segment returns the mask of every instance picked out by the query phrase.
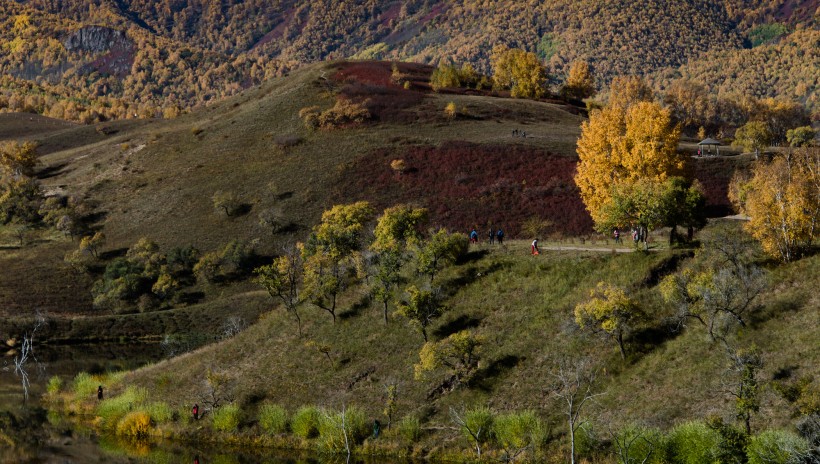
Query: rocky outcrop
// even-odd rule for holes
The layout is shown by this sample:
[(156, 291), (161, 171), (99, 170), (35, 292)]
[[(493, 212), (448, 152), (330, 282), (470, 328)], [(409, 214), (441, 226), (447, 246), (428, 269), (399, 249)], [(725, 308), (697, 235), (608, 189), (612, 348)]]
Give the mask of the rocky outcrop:
[(91, 52), (107, 52), (113, 49), (131, 49), (132, 43), (126, 36), (125, 32), (101, 26), (88, 26), (75, 31), (64, 40), (63, 44), (68, 51)]

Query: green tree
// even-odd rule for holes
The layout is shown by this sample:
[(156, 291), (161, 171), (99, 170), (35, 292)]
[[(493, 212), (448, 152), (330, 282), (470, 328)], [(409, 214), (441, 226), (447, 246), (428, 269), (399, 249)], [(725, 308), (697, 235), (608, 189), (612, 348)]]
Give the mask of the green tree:
[(382, 302), (383, 308), (384, 322), (388, 323), (389, 302), (393, 300), (396, 287), (402, 281), (401, 270), (407, 259), (408, 248), (419, 244), (422, 238), (420, 230), (427, 221), (427, 210), (406, 205), (398, 205), (387, 209), (379, 219), (374, 232), (375, 238), (369, 249), (373, 252), (371, 263), (373, 283), (371, 291), (376, 299)]
[(416, 208), (409, 205), (399, 205), (385, 209), (378, 221), (374, 232), (375, 238), (371, 248), (376, 251), (390, 250), (395, 251), (403, 251), (409, 246), (417, 245), (422, 240), (422, 228), (428, 220), (428, 211), (423, 208)]
[(735, 134), (735, 138), (731, 145), (735, 146), (739, 146), (748, 151), (754, 151), (756, 157), (759, 156), (760, 149), (767, 147), (772, 143), (772, 135), (766, 123), (761, 121), (751, 121), (736, 130)]
[(627, 296), (623, 289), (600, 281), (595, 289), (591, 291), (589, 300), (576, 306), (574, 311), (576, 323), (582, 328), (588, 328), (602, 331), (615, 340), (618, 345), (622, 359), (625, 359), (624, 336), (631, 330), (633, 322), (640, 316), (640, 312), (635, 302)]
[(298, 249), (289, 250), (282, 256), (275, 258), (272, 264), (259, 267), (254, 271), (257, 276), (256, 281), (259, 285), (266, 289), (272, 298), (280, 300), (287, 311), (293, 314), (296, 319), (299, 335), (302, 336), (301, 320), (297, 310), (302, 301), (301, 287), (303, 272), (301, 254)]
[(803, 126), (797, 128), (788, 130), (786, 133), (786, 139), (791, 147), (801, 147), (810, 146), (813, 144), (816, 137), (816, 131), (810, 126)]
[(338, 296), (349, 284), (360, 276), (362, 264), (361, 250), (363, 245), (365, 229), (365, 224), (370, 221), (373, 215), (373, 211), (368, 202), (358, 202), (350, 205), (337, 205), (323, 213), (321, 223), (313, 228), (313, 232), (302, 250), (304, 265), (304, 287), (306, 295), (314, 305), (330, 313), (335, 324)]
[(432, 283), (435, 277), (443, 268), (456, 262), (459, 258), (467, 253), (469, 246), (469, 241), (467, 237), (462, 234), (454, 233), (448, 233), (446, 229), (439, 229), (430, 235), (430, 237), (416, 246), (416, 254), (417, 268), (418, 272), (429, 277)]
[(438, 342), (426, 342), (419, 353), (420, 362), (414, 365), (415, 378), (419, 380), (423, 379), (426, 373), (442, 367), (447, 368), (453, 379), (452, 386), (456, 387), (468, 382), (475, 373), (478, 367), (483, 338), (468, 330), (464, 330), (451, 335), (445, 339)]
[(755, 348), (748, 350), (737, 350), (730, 354), (731, 362), (731, 367), (736, 376), (736, 387), (730, 391), (735, 399), (735, 405), (736, 417), (744, 423), (746, 436), (751, 435), (751, 421), (752, 415), (760, 411), (760, 387), (758, 378), (763, 365), (763, 361), (760, 352)]
[(396, 314), (405, 318), (409, 321), (411, 325), (415, 326), (423, 336), (425, 342), (428, 342), (427, 328), (431, 322), (441, 316), (446, 309), (441, 303), (436, 294), (431, 291), (418, 289), (416, 286), (409, 286), (407, 290), (408, 297), (407, 301), (400, 303), (398, 308)]
[(39, 221), (39, 212), (42, 199), (42, 192), (36, 181), (23, 175), (18, 175), (8, 174), (0, 176), (0, 224), (6, 224), (14, 220), (24, 223), (35, 223)]

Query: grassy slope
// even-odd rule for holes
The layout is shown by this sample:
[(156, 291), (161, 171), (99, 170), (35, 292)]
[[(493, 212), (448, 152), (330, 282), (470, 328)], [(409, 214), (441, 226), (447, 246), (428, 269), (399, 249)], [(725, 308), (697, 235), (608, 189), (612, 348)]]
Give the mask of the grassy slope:
[[(572, 309), (598, 281), (605, 280), (632, 288), (650, 318), (647, 327), (660, 327), (670, 311), (661, 303), (650, 274), (668, 255), (547, 253), (535, 259), (526, 253), (526, 242), (513, 242), (504, 250), (496, 250), (487, 255), (474, 252), (475, 260), (449, 270), (440, 283), (454, 292), (448, 300), (449, 312), (430, 330), (436, 340), (463, 328), (472, 328), (485, 338), (480, 372), (472, 386), (441, 395), (434, 391), (446, 374), (437, 372), (424, 382), (414, 381), (412, 364), (417, 361), (422, 338), (401, 320), (393, 320), (385, 327), (377, 307), (349, 310), (335, 327), (325, 313), (313, 307), (302, 308), (306, 331), (302, 340), (296, 334), (294, 321), (280, 309), (269, 313), (259, 323), (233, 339), (136, 371), (128, 380), (147, 387), (156, 396), (183, 406), (203, 398), (206, 367), (225, 373), (232, 379), (232, 390), (250, 420), (259, 400), (273, 400), (293, 410), (304, 403), (335, 407), (343, 403), (362, 405), (371, 417), (379, 417), (383, 407), (385, 382), (396, 381), (400, 384), (399, 415), (415, 414), (428, 420), (426, 426), (449, 426), (448, 407), (488, 405), (497, 411), (536, 409), (551, 421), (554, 433), (562, 433), (560, 406), (548, 397), (549, 371), (558, 360), (586, 355), (605, 368), (602, 389), (606, 393), (589, 412), (595, 423), (619, 425), (634, 421), (666, 428), (679, 422), (715, 414), (734, 420), (731, 398), (723, 392), (727, 364), (721, 348), (710, 344), (701, 327), (694, 326), (678, 334), (663, 332), (631, 338), (629, 360), (622, 362), (612, 341), (580, 332), (573, 322)], [(769, 381), (778, 369), (792, 367), (797, 377), (813, 373), (820, 360), (817, 298), (811, 291), (818, 283), (820, 260), (817, 256), (773, 270), (774, 289), (763, 299), (765, 308), (741, 337), (744, 344), (756, 344), (764, 352), (765, 366), (762, 378)], [(791, 408), (769, 387), (763, 393), (763, 408), (753, 421), (755, 429), (789, 426)], [(425, 443), (432, 448), (458, 439), (454, 432), (440, 430)], [(331, 362), (307, 344), (308, 339), (331, 345)], [(351, 292), (343, 306), (350, 309), (361, 295)]]
[[(107, 235), (106, 251), (123, 250), (145, 235), (167, 248), (192, 244), (205, 252), (220, 247), (233, 238), (258, 239), (262, 254), (274, 252), (281, 243), (303, 236), (324, 210), (338, 200), (334, 191), (349, 164), (378, 148), (388, 149), (418, 144), (435, 145), (450, 140), (464, 140), (476, 143), (507, 141), (513, 128), (525, 127), (533, 134), (545, 135), (516, 142), (571, 157), (580, 119), (557, 105), (480, 96), (419, 94), (421, 103), (406, 110), (402, 121), (387, 119), (363, 128), (331, 131), (307, 131), (298, 116), (300, 109), (314, 104), (329, 107), (334, 102), (322, 77), (335, 71), (324, 64), (305, 68), (286, 79), (274, 80), (204, 110), (169, 121), (124, 121), (52, 131), (45, 122), (40, 132), (22, 132), (41, 143), (42, 183), (46, 190), (82, 196), (94, 209), (96, 224)], [(76, 279), (61, 260), (77, 244), (52, 234), (37, 233), (27, 246), (18, 250), (11, 230), (0, 230), (4, 248), (0, 255), (0, 264), (10, 277), (0, 279), (0, 299), (7, 314), (19, 315), (38, 307), (53, 314), (92, 315), (88, 290), (93, 279)], [(250, 206), (250, 213), (230, 219), (214, 211), (210, 197), (218, 190), (232, 191)], [(273, 237), (258, 224), (259, 211), (276, 206), (286, 221), (298, 225), (291, 233)], [(445, 104), (451, 100), (482, 118), (448, 122), (442, 116)], [(279, 136), (298, 136), (303, 143), (285, 149), (274, 142)], [(246, 290), (222, 287), (204, 290), (210, 298)], [(36, 292), (24, 292), (24, 288), (41, 288)], [(389, 63), (382, 68), (389, 74)]]

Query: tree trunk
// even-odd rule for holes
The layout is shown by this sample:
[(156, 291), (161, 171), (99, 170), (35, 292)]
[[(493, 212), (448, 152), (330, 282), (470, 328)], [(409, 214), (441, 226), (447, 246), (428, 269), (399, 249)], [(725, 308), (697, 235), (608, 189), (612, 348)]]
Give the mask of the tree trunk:
[(383, 313), (384, 317), (384, 321), (387, 326), (388, 322), (388, 302), (385, 298), (385, 300), (383, 300), (384, 309)]
[(574, 425), (570, 419), (569, 423), (570, 425), (569, 429), (570, 429), (571, 452), (571, 464), (575, 464), (576, 460), (575, 439), (575, 434)]
[(669, 236), (669, 242), (670, 248), (675, 242), (675, 241), (677, 234), (677, 227), (676, 225), (672, 225)]
[(298, 311), (295, 309), (294, 308), (293, 312), (297, 321), (298, 331), (300, 337), (302, 337), (303, 333), (302, 335), (301, 320), (299, 314), (298, 316)]
[(625, 360), (625, 351), (623, 339), (623, 333), (619, 332), (617, 336), (617, 340), (622, 360)]

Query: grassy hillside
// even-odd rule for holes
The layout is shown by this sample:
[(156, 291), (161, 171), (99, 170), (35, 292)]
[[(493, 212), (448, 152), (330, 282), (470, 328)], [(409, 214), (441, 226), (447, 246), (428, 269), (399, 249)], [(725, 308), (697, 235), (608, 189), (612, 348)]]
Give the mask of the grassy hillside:
[[(308, 403), (335, 409), (346, 403), (361, 408), (368, 418), (381, 417), (386, 383), (398, 384), (397, 417), (415, 416), (423, 423), (423, 436), (412, 452), (437, 458), (471, 453), (448, 417), (451, 411), (486, 405), (497, 412), (535, 410), (547, 422), (547, 461), (563, 455), (562, 411), (550, 395), (551, 373), (561, 361), (588, 357), (600, 371), (600, 397), (588, 411), (602, 448), (585, 451), (590, 459), (607, 453), (608, 432), (633, 421), (666, 429), (681, 422), (715, 416), (734, 422), (733, 404), (724, 384), (733, 379), (725, 350), (694, 323), (682, 329), (673, 323), (674, 309), (660, 297), (658, 286), (664, 276), (691, 266), (722, 267), (691, 250), (655, 247), (652, 253), (613, 253), (609, 238), (593, 234), (572, 180), (581, 110), (559, 102), (515, 100), (488, 92), (433, 93), (425, 86), (431, 66), (398, 64), (410, 87), (392, 82), (391, 62), (336, 62), (306, 67), (199, 111), (168, 121), (119, 121), (87, 126), (63, 126), (50, 119), (15, 120), (19, 130), (6, 136), (41, 141), (39, 180), (46, 191), (80, 198), (87, 232), (104, 232), (106, 240), (86, 272), (69, 267), (63, 257), (78, 246), (77, 240), (45, 228), (28, 231), (21, 246), (12, 226), (0, 229), (0, 305), (2, 338), (20, 336), (35, 308), (47, 312), (50, 320), (40, 336), (57, 341), (195, 334), (219, 342), (113, 380), (107, 385), (114, 396), (133, 386), (145, 387), (151, 400), (162, 400), (185, 417), (191, 402), (202, 402), (218, 376), (222, 401), (233, 400), (239, 408), (241, 439), (255, 440), (259, 409), (265, 400), (293, 409)], [(552, 240), (568, 235), (601, 251), (558, 250), (531, 257), (527, 240), (511, 241), (503, 247), (473, 246), (467, 256), (435, 279), (448, 310), (428, 330), (435, 342), (468, 328), (483, 339), (477, 371), (466, 385), (454, 387), (451, 374), (439, 368), (420, 381), (413, 377), (423, 337), (397, 317), (385, 324), (366, 287), (352, 286), (341, 295), (338, 324), (309, 303), (300, 308), (306, 335), (299, 337), (293, 319), (239, 268), (217, 280), (190, 282), (173, 303), (153, 307), (136, 300), (123, 307), (94, 308), (91, 287), (143, 236), (156, 242), (161, 253), (191, 245), (203, 253), (220, 250), (235, 238), (254, 245), (257, 255), (247, 267), (267, 262), (287, 244), (304, 239), (326, 208), (365, 199), (379, 208), (406, 201), (429, 208), (432, 224), (464, 232), (472, 228), (503, 227), (511, 238), (529, 239), (520, 231), (522, 222), (533, 217), (553, 221)], [(753, 416), (754, 431), (793, 426), (795, 406), (776, 391), (774, 380), (792, 382), (809, 377), (807, 391), (815, 391), (818, 379), (810, 379), (820, 358), (816, 345), (818, 304), (812, 292), (820, 275), (817, 255), (782, 267), (757, 257), (755, 263), (768, 269), (771, 281), (748, 323), (732, 341), (743, 347), (757, 346), (763, 354), (761, 410)], [(626, 337), (627, 357), (622, 361), (613, 340), (578, 329), (572, 311), (601, 280), (627, 288), (645, 315)], [(748, 156), (692, 159), (686, 168), (704, 183), (711, 206), (719, 215), (727, 212), (726, 183), (735, 170), (749, 166)], [(163, 431), (193, 440), (221, 439), (208, 427), (170, 419)], [(213, 196), (219, 191), (236, 197), (237, 209), (231, 216), (214, 207)], [(282, 227), (273, 232), (259, 220), (271, 212)], [(405, 283), (425, 280), (409, 267), (404, 270)], [(93, 411), (96, 406), (80, 398), (74, 412)], [(698, 238), (705, 244), (719, 227), (714, 224)], [(404, 445), (388, 440), (381, 449), (400, 451)], [(725, 237), (739, 237), (739, 224), (731, 223)], [(454, 119), (443, 112), (450, 101), (458, 108)], [(318, 127), (306, 126), (307, 114), (316, 114)], [(391, 163), (402, 158), (407, 169), (396, 170)], [(686, 154), (695, 150), (688, 141), (679, 148)], [(349, 112), (361, 116), (357, 121), (342, 118)]]
[[(399, 317), (384, 325), (379, 308), (369, 305), (362, 289), (347, 291), (337, 325), (319, 308), (302, 308), (304, 336), (299, 338), (292, 317), (280, 308), (265, 315), (260, 322), (235, 337), (174, 359), (151, 365), (112, 383), (114, 395), (133, 385), (146, 388), (150, 399), (164, 399), (175, 410), (185, 410), (194, 402), (204, 403), (210, 394), (207, 375), (223, 375), (218, 394), (240, 406), (239, 431), (245, 436), (261, 433), (257, 420), (261, 405), (270, 402), (284, 406), (291, 413), (304, 404), (337, 409), (343, 404), (363, 409), (367, 417), (385, 420), (386, 384), (398, 384), (396, 417), (420, 417), (424, 430), (420, 442), (411, 448), (414, 455), (438, 458), (470, 455), (468, 444), (453, 426), (449, 413), (483, 405), (498, 413), (531, 409), (546, 420), (548, 450), (539, 460), (559, 463), (566, 450), (563, 404), (550, 396), (551, 374), (559, 362), (588, 356), (602, 371), (595, 391), (603, 393), (585, 413), (595, 437), (582, 454), (598, 463), (613, 432), (634, 422), (666, 430), (685, 421), (717, 417), (734, 422), (733, 400), (726, 390), (734, 378), (722, 346), (709, 340), (704, 329), (694, 324), (678, 331), (669, 323), (674, 311), (662, 302), (656, 286), (661, 277), (691, 263), (688, 252), (641, 254), (550, 252), (534, 258), (525, 251), (526, 243), (513, 242), (502, 248), (477, 247), (461, 264), (447, 270), (437, 282), (445, 292), (447, 311), (429, 330), (434, 341), (468, 328), (483, 338), (478, 371), (468, 384), (452, 389), (446, 369), (436, 370), (424, 380), (413, 379), (413, 367), (424, 340)], [(763, 354), (761, 409), (753, 418), (754, 430), (793, 427), (795, 407), (777, 393), (775, 384), (813, 376), (820, 354), (816, 346), (818, 303), (812, 292), (819, 274), (817, 256), (790, 265), (771, 268), (772, 283), (752, 321), (736, 342), (741, 346), (757, 346)], [(579, 330), (574, 321), (573, 309), (600, 280), (627, 287), (647, 316), (627, 340), (628, 359), (622, 361), (612, 340)], [(165, 431), (197, 440), (210, 440), (208, 420), (193, 429), (183, 421), (163, 426)], [(371, 450), (400, 452), (406, 445), (394, 434), (371, 443)], [(488, 447), (489, 456), (501, 456), (500, 448)], [(291, 442), (297, 446), (313, 446), (308, 442)]]
[[(568, 105), (494, 97), (488, 94), (434, 94), (425, 88), (430, 67), (406, 64), (400, 67), (412, 84), (409, 90), (392, 82), (389, 62), (317, 64), (201, 111), (169, 121), (120, 121), (87, 126), (66, 125), (50, 119), (8, 115), (7, 137), (37, 140), (40, 154), (39, 178), (45, 193), (81, 198), (87, 226), (106, 235), (102, 258), (86, 273), (77, 273), (62, 260), (79, 242), (47, 230), (30, 230), (22, 248), (11, 226), (0, 231), (4, 246), (0, 259), (9, 276), (0, 280), (0, 299), (6, 315), (25, 315), (35, 308), (58, 315), (103, 315), (91, 305), (91, 287), (109, 262), (145, 236), (165, 250), (191, 245), (203, 253), (219, 249), (235, 238), (252, 242), (262, 257), (278, 253), (282, 244), (303, 238), (325, 209), (334, 204), (366, 199), (380, 208), (408, 200), (431, 209), (431, 223), (459, 231), (499, 227), (516, 237), (523, 222), (534, 217), (552, 221), (554, 235), (589, 235), (591, 223), (573, 185), (575, 144), (582, 119), (577, 108)], [(364, 123), (336, 129), (308, 129), (298, 115), (306, 107), (330, 108), (340, 99), (356, 102), (369, 110), (370, 118)], [(725, 184), (739, 164), (731, 160), (693, 160), (693, 171), (701, 179), (718, 214), (726, 212)], [(190, 288), (187, 304), (197, 304), (251, 290), (247, 285), (199, 283)], [(242, 206), (230, 217), (214, 208), (212, 196), (217, 192), (231, 192)], [(128, 334), (124, 328), (152, 327), (130, 335), (151, 336), (156, 325), (126, 322), (109, 336)], [(271, 213), (282, 226), (276, 234), (260, 223), (260, 216)], [(452, 121), (443, 114), (448, 101), (456, 104), (460, 115)], [(394, 159), (404, 159), (409, 168), (401, 174), (389, 166)], [(85, 328), (63, 333), (69, 338), (89, 333)], [(526, 131), (527, 137), (512, 137), (513, 130)]]

